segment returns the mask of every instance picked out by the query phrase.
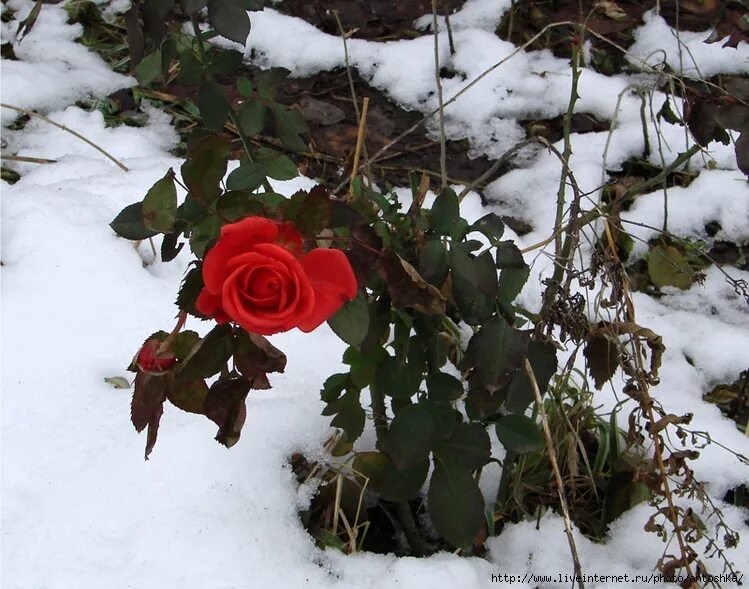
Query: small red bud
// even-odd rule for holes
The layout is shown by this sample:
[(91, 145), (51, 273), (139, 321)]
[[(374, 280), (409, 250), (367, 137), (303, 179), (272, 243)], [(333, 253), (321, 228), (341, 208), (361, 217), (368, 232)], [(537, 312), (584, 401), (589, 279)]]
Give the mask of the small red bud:
[(146, 342), (138, 353), (136, 360), (136, 364), (139, 369), (144, 372), (149, 373), (161, 374), (170, 370), (176, 362), (176, 358), (171, 350), (167, 350), (159, 354), (158, 351), (163, 342), (157, 339), (151, 339)]

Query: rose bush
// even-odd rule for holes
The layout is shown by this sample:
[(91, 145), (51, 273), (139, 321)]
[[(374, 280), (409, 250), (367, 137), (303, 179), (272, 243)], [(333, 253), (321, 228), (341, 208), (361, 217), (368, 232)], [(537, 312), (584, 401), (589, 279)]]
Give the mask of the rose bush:
[(196, 307), (199, 312), (221, 323), (232, 321), (251, 333), (268, 335), (297, 328), (309, 333), (332, 316), (346, 302), (354, 298), (357, 291), (357, 282), (348, 260), (342, 251), (323, 248), (314, 249), (305, 254), (301, 235), (291, 223), (275, 221), (261, 217), (248, 217), (236, 222), (222, 226), (219, 240), (206, 254), (202, 270), (204, 287), (196, 302)]

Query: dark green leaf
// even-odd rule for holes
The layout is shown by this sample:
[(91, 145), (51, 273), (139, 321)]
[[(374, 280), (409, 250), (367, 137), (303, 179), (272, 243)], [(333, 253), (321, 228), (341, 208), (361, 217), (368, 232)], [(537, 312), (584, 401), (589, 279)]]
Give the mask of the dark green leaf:
[(500, 418), (496, 424), (496, 433), (499, 440), (507, 451), (511, 451), (520, 454), (539, 452), (545, 449), (545, 442), (543, 434), (535, 421), (523, 415), (507, 415)]
[(210, 203), (216, 199), (221, 192), (220, 183), (223, 179), (226, 172), (228, 156), (231, 150), (231, 143), (226, 136), (217, 134), (210, 134), (188, 149), (187, 158), (181, 169), (182, 177), (192, 197), (204, 203)]
[(465, 547), (471, 544), (484, 523), (484, 500), (478, 485), (468, 470), (457, 470), (448, 472), (438, 465), (433, 471), (428, 494), (428, 512), (433, 525), (437, 531), (445, 540), (458, 547)]
[(387, 452), (393, 462), (399, 470), (403, 471), (428, 458), (431, 449), (437, 432), (437, 422), (434, 414), (425, 403), (417, 403), (403, 408), (398, 411), (391, 423), (387, 434), (386, 443)]
[(329, 376), (325, 381), (321, 390), (321, 400), (324, 402), (329, 403), (338, 399), (341, 393), (349, 384), (349, 374), (340, 373)]
[[(557, 368), (556, 348), (551, 342), (544, 342), (530, 341), (528, 345), (528, 358), (530, 363), (540, 391), (542, 395), (546, 392), (550, 380)], [(509, 412), (523, 414), (535, 398), (528, 376), (524, 369), (517, 371), (511, 383), (505, 403), (505, 407)]]
[(517, 296), (526, 282), (530, 273), (530, 269), (524, 261), (522, 254), (513, 241), (504, 241), (499, 244), (497, 251), (497, 266), (501, 271), (499, 281), (498, 297), (502, 300), (508, 303), (512, 302)]
[(175, 356), (179, 360), (184, 360), (199, 341), (201, 339), (197, 332), (190, 330), (185, 330), (177, 334), (173, 343), (172, 350)]
[(180, 0), (180, 4), (184, 13), (189, 16), (195, 15), (201, 10), (206, 7), (208, 0)]
[(179, 238), (182, 233), (180, 230), (164, 235), (164, 236), (160, 250), (160, 255), (162, 262), (168, 262), (172, 260), (177, 256), (184, 246), (184, 242), (177, 244)]
[(369, 308), (367, 299), (360, 291), (354, 299), (344, 304), (339, 311), (327, 321), (332, 330), (345, 342), (352, 346), (359, 347), (364, 340), (369, 330)]
[(253, 91), (253, 87), (252, 83), (248, 78), (244, 77), (240, 77), (237, 81), (236, 85), (239, 92), (246, 98), (251, 98)]
[(262, 132), (265, 126), (268, 108), (258, 100), (243, 102), (239, 109), (238, 122), (244, 132), (249, 136), (254, 136)]
[(208, 0), (208, 19), (211, 26), (219, 32), (223, 37), (244, 45), (250, 32), (250, 20), (242, 3), (235, 0)]
[(323, 411), (323, 415), (335, 415), (334, 419), (330, 422), (332, 427), (341, 428), (346, 434), (348, 441), (353, 442), (358, 439), (363, 430), (365, 422), (365, 412), (360, 403), (360, 391), (357, 389), (349, 389), (341, 397), (336, 400), (329, 403)]
[(156, 182), (148, 191), (143, 201), (142, 211), (144, 224), (147, 228), (160, 233), (169, 233), (174, 229), (177, 207), (177, 197), (172, 170), (170, 169), (165, 176)]
[(435, 401), (453, 401), (458, 399), (463, 396), (464, 392), (463, 385), (459, 379), (449, 374), (442, 372), (433, 372), (428, 375), (426, 379), (426, 386), (430, 400)]
[(490, 241), (493, 244), (500, 240), (504, 232), (504, 224), (499, 216), (494, 213), (488, 213), (472, 224), (469, 228), (470, 231), (477, 231), (485, 235)]
[(289, 76), (290, 71), (284, 68), (271, 68), (271, 69), (260, 71), (255, 76), (255, 81), (258, 94), (264, 98), (269, 99), (273, 99), (282, 83)]
[(408, 362), (404, 367), (400, 365), (395, 357), (389, 357), (378, 365), (374, 381), (377, 388), (384, 394), (396, 399), (407, 399), (417, 392), (422, 381), (422, 372), (420, 368)]
[(174, 0), (144, 0), (142, 7), (142, 15), (145, 28), (149, 35), (156, 45), (159, 45), (165, 36), (167, 29), (166, 24), (167, 16), (174, 6)]
[(208, 378), (216, 374), (225, 366), (233, 351), (232, 336), (232, 329), (230, 325), (224, 324), (215, 327), (194, 347), (186, 358), (181, 362), (175, 378), (175, 382), (187, 382), (198, 379)]
[(356, 454), (353, 464), (353, 470), (359, 477), (368, 479), (367, 488), (389, 501), (404, 501), (417, 495), (420, 491), (429, 469), (429, 461), (425, 460), (415, 465), (403, 472), (399, 471), (388, 456), (378, 452), (362, 452)]
[(208, 386), (204, 380), (201, 379), (193, 381), (174, 385), (167, 393), (167, 398), (175, 406), (184, 411), (199, 414), (204, 414), (204, 404), (208, 394)]
[(289, 158), (283, 155), (280, 155), (264, 165), (268, 176), (277, 180), (289, 180), (297, 177), (299, 173), (295, 163)]
[(222, 89), (214, 80), (208, 78), (200, 87), (196, 99), (196, 103), (200, 111), (201, 117), (208, 128), (215, 131), (220, 131), (223, 127), (229, 115), (229, 105)]
[(301, 136), (309, 132), (306, 122), (300, 112), (296, 110), (287, 108), (278, 104), (273, 104), (271, 108), (276, 136), (280, 139), (283, 146), (292, 151), (299, 152), (304, 152), (308, 151), (308, 146)]
[(449, 235), (459, 217), (459, 203), (458, 198), (453, 189), (448, 187), (443, 189), (437, 197), (431, 209), (429, 216), (429, 220), (432, 231), (438, 235)]
[(256, 163), (245, 161), (237, 168), (229, 174), (226, 181), (226, 185), (228, 189), (233, 191), (244, 190), (252, 191), (259, 187), (266, 179), (266, 173), (264, 167)]
[(445, 280), (449, 271), (447, 259), (447, 252), (442, 242), (438, 239), (430, 239), (424, 246), (420, 255), (419, 262), (419, 271), (422, 277), (429, 283), (437, 287), (441, 287)]
[(218, 239), (220, 232), (221, 224), (221, 219), (214, 215), (209, 215), (200, 219), (193, 224), (192, 231), (190, 237), (190, 247), (192, 251), (197, 257), (202, 258), (210, 244)]
[[(192, 47), (187, 47), (178, 50), (179, 71), (176, 80), (178, 83), (191, 86), (199, 84), (203, 71), (203, 66), (200, 61), (196, 58), (194, 51)], [(193, 104), (192, 108), (196, 108)]]
[(491, 442), (485, 427), (475, 423), (456, 423), (450, 437), (437, 443), (433, 448), (435, 457), (441, 468), (450, 474), (456, 470), (466, 470), (471, 472), (484, 466), (491, 459)]
[(253, 194), (248, 190), (232, 190), (221, 196), (216, 205), (217, 211), (226, 219), (230, 221), (234, 221), (251, 215), (264, 216), (265, 208), (259, 197)]
[(203, 281), (201, 267), (192, 267), (187, 273), (180, 287), (177, 298), (176, 304), (180, 310), (186, 311), (198, 317), (202, 316), (195, 308), (195, 302), (203, 288)]
[(470, 325), (480, 325), (491, 317), (495, 309), (495, 300), (498, 290), (497, 273), (490, 253), (486, 252), (473, 259), (459, 247), (452, 247), (448, 256), (450, 267), (452, 271), (452, 285), (454, 297), (462, 319)]
[(210, 71), (216, 76), (228, 76), (233, 74), (242, 63), (243, 59), (243, 55), (241, 52), (234, 50), (221, 50), (215, 54), (211, 60), (210, 67)]
[[(130, 72), (134, 71), (135, 67), (140, 63), (143, 58), (145, 50), (145, 37), (138, 18), (138, 8), (136, 4), (130, 8), (124, 15), (124, 21), (127, 37), (128, 46), (130, 55)], [(7, 56), (3, 55), (4, 59)]]
[(136, 241), (146, 239), (154, 236), (159, 233), (148, 228), (144, 225), (142, 206), (142, 202), (138, 202), (125, 207), (109, 225), (118, 235), (127, 239)]

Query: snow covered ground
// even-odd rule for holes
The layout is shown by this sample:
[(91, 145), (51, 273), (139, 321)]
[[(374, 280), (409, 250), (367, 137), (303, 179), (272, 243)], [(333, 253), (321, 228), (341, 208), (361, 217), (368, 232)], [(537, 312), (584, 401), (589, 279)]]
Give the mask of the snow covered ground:
[[(22, 175), (15, 185), (2, 184), (2, 586), (7, 589), (337, 587), (494, 587), (500, 574), (509, 587), (568, 587), (568, 582), (537, 582), (522, 576), (569, 574), (573, 571), (561, 521), (556, 515), (507, 527), (501, 536), (489, 539), (486, 560), (441, 553), (424, 560), (367, 554), (351, 556), (317, 549), (297, 519), (297, 510), (309, 496), (298, 488), (285, 460), (294, 451), (317, 457), (329, 430), (317, 393), (325, 377), (338, 370), (343, 344), (324, 326), (312, 334), (288, 333), (271, 338), (289, 357), (286, 374), (272, 376), (273, 390), (253, 392), (248, 401), (248, 418), (240, 443), (230, 451), (212, 442), (215, 426), (167, 405), (156, 449), (148, 463), (142, 460), (143, 441), (129, 425), (130, 391), (111, 388), (103, 378), (121, 374), (146, 333), (173, 326), (175, 293), (189, 258), (162, 265), (115, 236), (107, 225), (122, 207), (141, 198), (167, 168), (181, 165), (168, 151), (178, 140), (168, 117), (154, 109), (146, 128), (105, 128), (102, 116), (69, 105), (85, 95), (104, 96), (135, 81), (111, 72), (103, 62), (74, 41), (81, 27), (69, 24), (60, 5), (44, 5), (34, 30), (19, 44), (14, 30), (34, 4), (29, 0), (9, 0), (16, 19), (2, 25), (2, 41), (12, 41), (19, 60), (2, 62), (2, 102), (38, 110), (103, 146), (131, 170), (126, 173), (77, 138), (34, 120), (19, 132), (3, 128), (3, 152), (58, 160), (53, 164), (12, 164)], [(694, 412), (693, 429), (707, 431), (721, 444), (749, 456), (749, 439), (700, 396), (715, 382), (730, 382), (749, 365), (749, 309), (712, 268), (703, 284), (656, 299), (636, 293), (637, 320), (663, 336), (667, 349), (656, 395), (671, 413)], [(545, 52), (519, 52), (446, 109), (449, 136), (469, 138), (474, 152), (497, 156), (524, 135), (517, 119), (551, 117), (565, 112), (570, 90), (570, 64)], [(708, 158), (692, 160), (702, 173), (689, 188), (671, 190), (670, 228), (680, 235), (701, 235), (707, 221), (720, 220), (718, 239), (749, 241), (749, 189), (729, 148), (718, 144)], [(435, 106), (431, 37), (386, 43), (349, 41), (353, 67), (402, 105), (427, 112)], [(343, 64), (342, 43), (303, 22), (267, 9), (253, 15), (253, 28), (246, 50), (263, 66), (282, 65), (298, 76)], [(533, 232), (516, 240), (522, 248), (550, 235), (560, 164), (552, 154), (527, 153), (525, 165), (500, 178), (487, 189), (497, 212), (533, 221)], [(457, 53), (451, 57), (444, 41), (440, 58), (460, 75), (443, 81), (446, 98), (517, 48), (491, 34), (509, 1), (470, 0), (453, 20)], [(643, 150), (638, 98), (625, 91), (628, 85), (653, 86), (653, 76), (607, 77), (583, 70), (578, 110), (611, 120), (623, 91), (605, 164), (610, 170)], [(583, 571), (589, 574), (649, 574), (665, 547), (655, 535), (641, 531), (652, 509), (642, 504), (616, 521), (606, 544), (594, 544), (577, 533)], [(749, 467), (713, 443), (694, 465), (728, 522), (745, 540), (728, 558), (749, 575), (747, 513), (719, 501), (727, 489), (749, 481)], [(607, 133), (573, 136), (572, 167), (584, 192), (600, 186)], [(726, 49), (685, 38), (702, 73), (749, 72), (749, 45)], [(632, 59), (646, 58), (657, 47), (672, 53), (677, 47), (663, 20), (652, 15), (639, 32)], [(661, 226), (662, 192), (641, 196), (626, 218), (655, 226)], [(663, 154), (654, 149), (653, 163), (669, 162), (688, 147), (682, 127), (663, 124)], [(541, 281), (532, 279), (521, 296), (528, 308), (538, 308)], [(550, 261), (541, 254), (534, 259), (533, 278), (548, 273)], [(477, 218), (483, 211), (477, 197), (465, 200), (465, 215)], [(303, 178), (278, 186), (289, 193), (311, 182)], [(606, 408), (616, 402), (607, 388), (596, 399)], [(625, 586), (609, 582), (590, 582), (587, 587)], [(3, 108), (2, 123), (8, 125), (15, 115)], [(722, 569), (717, 559), (706, 559), (715, 573)], [(734, 277), (749, 280), (749, 274), (729, 269)], [(657, 91), (653, 102), (658, 109), (664, 98)]]

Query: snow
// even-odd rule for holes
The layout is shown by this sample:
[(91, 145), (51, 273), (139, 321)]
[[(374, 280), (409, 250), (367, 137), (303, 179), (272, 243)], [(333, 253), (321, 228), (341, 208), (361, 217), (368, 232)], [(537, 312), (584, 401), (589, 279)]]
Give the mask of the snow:
[[(128, 424), (130, 392), (111, 388), (103, 378), (120, 374), (147, 333), (173, 326), (175, 292), (190, 257), (184, 252), (170, 264), (154, 263), (146, 243), (138, 251), (107, 227), (122, 207), (135, 201), (170, 167), (178, 171), (181, 161), (168, 153), (178, 140), (168, 116), (152, 108), (145, 128), (105, 127), (102, 116), (70, 105), (85, 96), (103, 97), (132, 83), (74, 41), (81, 31), (58, 5), (45, 4), (32, 32), (13, 48), (20, 61), (2, 61), (2, 101), (39, 110), (55, 121), (83, 133), (130, 168), (125, 173), (103, 155), (72, 136), (34, 119), (21, 131), (2, 130), (8, 153), (58, 160), (48, 165), (13, 163), (22, 179), (2, 188), (2, 582), (7, 589), (92, 587), (125, 588), (369, 587), (496, 586), (491, 574), (571, 574), (569, 551), (559, 516), (508, 525), (500, 536), (489, 539), (487, 560), (442, 553), (423, 559), (368, 554), (350, 555), (317, 549), (296, 516), (310, 498), (309, 489), (299, 489), (286, 462), (293, 451), (320, 459), (329, 421), (320, 415), (319, 387), (328, 375), (339, 370), (344, 346), (325, 325), (310, 335), (294, 332), (272, 337), (289, 358), (286, 374), (272, 376), (273, 390), (253, 392), (248, 401), (248, 418), (240, 443), (230, 451), (212, 442), (215, 425), (167, 406), (155, 450), (148, 462), (142, 460), (144, 440)], [(442, 81), (447, 99), (491, 66), (507, 60), (446, 109), (449, 136), (469, 138), (474, 153), (496, 157), (524, 136), (517, 119), (554, 117), (566, 111), (571, 79), (569, 63), (546, 52), (524, 52), (491, 34), (510, 2), (470, 0), (452, 17), (457, 53), (450, 57), (445, 35), (440, 38), (440, 60), (457, 74)], [(662, 335), (667, 347), (656, 396), (671, 413), (693, 412), (692, 426), (739, 453), (749, 456), (749, 439), (700, 396), (712, 385), (732, 380), (749, 364), (749, 312), (716, 268), (708, 268), (705, 283), (656, 299), (635, 292), (637, 321)], [(581, 187), (595, 203), (601, 178), (644, 149), (637, 88), (656, 86), (654, 76), (605, 77), (583, 69), (577, 110), (613, 122), (613, 133), (573, 134), (572, 168)], [(678, 235), (702, 235), (706, 221), (720, 221), (718, 239), (749, 240), (749, 191), (729, 147), (717, 146), (709, 159), (691, 161), (700, 174), (688, 188), (669, 188), (669, 228)], [(406, 108), (427, 112), (435, 107), (431, 37), (385, 43), (348, 40), (353, 67)], [(252, 15), (254, 26), (244, 53), (258, 65), (288, 67), (298, 77), (343, 64), (342, 40), (268, 8)], [(526, 219), (534, 230), (521, 238), (508, 231), (522, 249), (550, 236), (561, 165), (555, 155), (538, 149), (523, 154), (522, 166), (496, 180), (486, 191), (493, 211)], [(615, 522), (606, 543), (595, 544), (574, 532), (584, 571), (591, 574), (649, 574), (666, 545), (642, 529), (653, 508), (640, 504)], [(715, 443), (705, 448), (694, 467), (729, 524), (747, 539), (746, 513), (719, 500), (728, 489), (749, 481), (749, 469)], [(705, 34), (680, 33), (703, 75), (749, 71), (746, 43), (734, 49), (702, 44)], [(681, 126), (647, 122), (654, 163), (668, 163), (690, 145)], [(676, 41), (659, 16), (648, 16), (631, 54), (643, 58), (663, 47), (673, 69)], [(658, 191), (639, 197), (623, 220), (662, 226), (663, 194)], [(521, 301), (530, 309), (538, 308), (542, 277), (552, 269), (549, 257), (538, 251)], [(14, 40), (15, 27), (34, 5), (30, 0), (10, 0), (17, 17), (2, 26), (3, 40)], [(474, 192), (463, 201), (463, 213), (472, 221), (487, 212)], [(632, 225), (638, 257), (654, 232)], [(288, 194), (313, 183), (302, 178), (274, 185)], [(496, 493), (497, 468), (481, 480), (487, 498)], [(617, 400), (606, 387), (595, 399), (604, 411)], [(727, 555), (742, 567), (745, 545)], [(666, 96), (656, 90), (653, 102), (656, 113)], [(187, 327), (205, 332), (209, 325), (193, 320)], [(515, 581), (505, 587), (533, 587), (540, 583)], [(732, 276), (749, 280), (749, 274), (728, 268)], [(707, 558), (711, 570), (720, 572), (718, 559)], [(569, 583), (548, 581), (543, 587), (569, 587)], [(3, 126), (16, 116), (3, 109)], [(602, 581), (589, 587), (622, 586)], [(660, 131), (662, 150), (654, 148)]]

